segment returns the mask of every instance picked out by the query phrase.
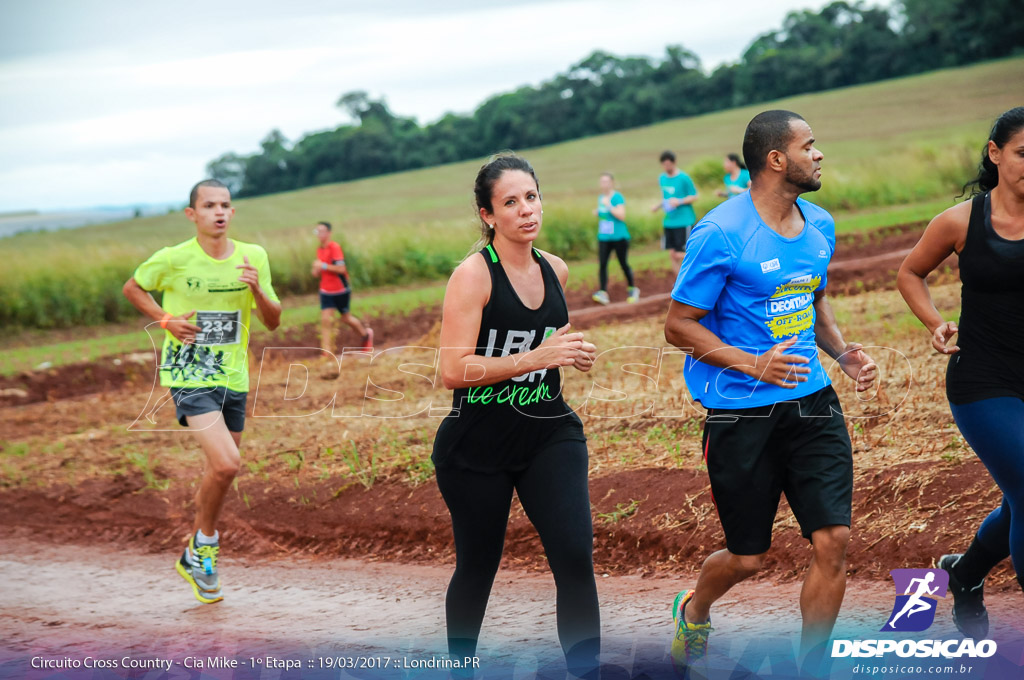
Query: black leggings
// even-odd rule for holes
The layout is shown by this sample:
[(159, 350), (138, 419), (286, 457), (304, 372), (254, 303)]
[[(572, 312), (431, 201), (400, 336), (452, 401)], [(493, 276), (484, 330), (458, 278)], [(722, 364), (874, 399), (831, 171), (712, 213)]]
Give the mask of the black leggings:
[(599, 241), (599, 272), (600, 290), (607, 290), (608, 278), (608, 262), (612, 251), (614, 251), (630, 287), (634, 286), (634, 280), (633, 273), (628, 263), (627, 258), (629, 243), (629, 239), (621, 239), (612, 241)]
[(562, 440), (542, 449), (525, 470), (490, 474), (456, 469), (437, 469), (436, 475), (438, 486), (451, 514), (456, 551), (456, 567), (446, 595), (446, 614), (449, 651), (453, 659), (474, 655), (489, 595), (501, 559), (513, 490), (517, 492), (524, 510), (538, 532), (554, 577), (557, 593), (556, 607), (558, 635), (570, 668), (584, 669), (595, 666), (600, 646), (600, 626), (598, 600), (592, 559), (593, 533), (588, 486), (588, 451), (584, 441)]

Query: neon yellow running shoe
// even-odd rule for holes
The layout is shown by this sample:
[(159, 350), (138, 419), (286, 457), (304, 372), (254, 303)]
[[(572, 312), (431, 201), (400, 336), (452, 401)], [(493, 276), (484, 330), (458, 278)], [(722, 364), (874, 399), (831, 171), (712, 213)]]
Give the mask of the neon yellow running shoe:
[(195, 596), (198, 601), (205, 604), (211, 604), (223, 600), (217, 568), (217, 562), (219, 551), (219, 544), (196, 544), (194, 533), (189, 539), (188, 545), (185, 549), (182, 556), (175, 564), (176, 571), (192, 588)]
[(674, 663), (677, 667), (686, 667), (705, 656), (710, 632), (713, 630), (710, 619), (705, 624), (692, 624), (685, 621), (684, 612), (686, 604), (693, 597), (695, 590), (682, 590), (676, 597), (673, 604), (673, 618), (676, 628), (676, 632), (671, 647), (671, 655)]

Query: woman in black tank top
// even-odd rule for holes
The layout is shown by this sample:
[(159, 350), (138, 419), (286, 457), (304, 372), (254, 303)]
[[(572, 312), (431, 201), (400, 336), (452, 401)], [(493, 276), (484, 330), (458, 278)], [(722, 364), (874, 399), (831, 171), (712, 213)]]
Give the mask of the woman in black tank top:
[[(1010, 555), (1019, 581), (1024, 589), (1024, 344), (1024, 110), (1023, 106), (1005, 112), (996, 122), (984, 150), (979, 176), (966, 186), (973, 186), (972, 200), (950, 208), (935, 218), (899, 271), (899, 289), (912, 310), (931, 332), (934, 349), (950, 356), (946, 379), (947, 395), (956, 425), (1001, 489), (1004, 501), (982, 523), (965, 553), (942, 555), (937, 565), (950, 573), (949, 586), (954, 596), (953, 619), (961, 633), (979, 640), (988, 634), (988, 617), (982, 596), (985, 576), (998, 563)], [(925, 279), (952, 252), (958, 253), (962, 289), (960, 324), (944, 320), (932, 302)], [(958, 345), (948, 343), (958, 332)]]
[(452, 274), (445, 294), (441, 335), (440, 368), (445, 387), (454, 390), (452, 410), (438, 428), (432, 454), (438, 486), (451, 513), (457, 563), (445, 600), (450, 657), (457, 659), (474, 656), (490, 589), (500, 562), (513, 490), (540, 536), (557, 585), (557, 628), (569, 667), (577, 676), (596, 668), (600, 629), (597, 594), (592, 562), (593, 532), (587, 482), (588, 458), (582, 423), (561, 397), (561, 368), (591, 369), (597, 350), (578, 333), (570, 332), (563, 288), (569, 271), (562, 260), (532, 247), (543, 222), (539, 186), (531, 165), (516, 155), (500, 155), (481, 167), (474, 190), (482, 223), (484, 247), (461, 263)]

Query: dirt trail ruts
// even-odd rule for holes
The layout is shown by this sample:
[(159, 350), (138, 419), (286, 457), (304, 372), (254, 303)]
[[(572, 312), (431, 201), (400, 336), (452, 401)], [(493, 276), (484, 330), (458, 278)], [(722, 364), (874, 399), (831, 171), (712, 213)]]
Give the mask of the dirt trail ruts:
[[(377, 652), (420, 659), (445, 652), (443, 601), (452, 567), (384, 564), (345, 560), (232, 558), (227, 552), (220, 563), (226, 600), (214, 605), (200, 605), (173, 569), (174, 551), (159, 555), (138, 553), (132, 544), (77, 546), (7, 538), (0, 540), (0, 572), (25, 575), (15, 588), (0, 589), (0, 668), (12, 672), (9, 663), (32, 655), (55, 656), (95, 654), (150, 656), (182, 660), (187, 656), (255, 656), (302, 654), (321, 656)], [(555, 589), (550, 575), (501, 570), (495, 582), (481, 636), (480, 655), (487, 664), (534, 654), (540, 664), (560, 662), (555, 626)], [(692, 586), (692, 579), (623, 577), (598, 575), (606, 663), (635, 662), (640, 651), (652, 661), (665, 661), (672, 632), (670, 605), (678, 589)], [(799, 631), (798, 585), (762, 583), (741, 584), (714, 606), (714, 643), (721, 654), (732, 648), (734, 659), (744, 647), (729, 643), (758, 638), (795, 638)], [(893, 585), (884, 580), (851, 580), (836, 629), (836, 637), (876, 637), (893, 604)], [(986, 599), (997, 640), (1019, 640), (1023, 622), (1018, 593), (991, 595)], [(937, 639), (958, 637), (950, 619), (950, 597), (940, 601), (936, 621), (927, 635)]]
[[(829, 294), (851, 294), (895, 287), (895, 272), (912, 245), (919, 239), (924, 224), (916, 223), (884, 228), (870, 232), (842, 235), (838, 238), (836, 253), (829, 267)], [(0, 391), (8, 391), (0, 400), (0, 407), (63, 399), (116, 389), (127, 383), (152, 381), (153, 363), (123, 361), (117, 366), (112, 356), (89, 362), (82, 362), (0, 378)], [(669, 292), (674, 282), (671, 272), (646, 270), (637, 273), (637, 285), (641, 288), (643, 296), (638, 304), (615, 303), (603, 307), (591, 301), (589, 289), (570, 289), (566, 295), (571, 321), (581, 330), (604, 323), (625, 321), (664, 314), (668, 308)], [(380, 349), (416, 342), (429, 333), (439, 319), (439, 309), (435, 306), (422, 308), (402, 315), (380, 316), (370, 318)], [(319, 344), (318, 327), (313, 323), (254, 338), (250, 346), (253, 357), (261, 357), (265, 345), (316, 348)], [(626, 296), (626, 289), (620, 273), (612, 266), (609, 294), (613, 300), (623, 301)], [(952, 257), (941, 266), (949, 273), (956, 271), (957, 259)]]
[[(401, 480), (378, 481), (368, 489), (350, 482), (339, 486), (338, 480), (304, 483), (301, 487), (245, 476), (226, 500), (220, 527), (233, 554), (276, 559), (286, 555), (358, 558), (393, 562), (454, 563), (450, 516), (433, 478), (414, 487)], [(853, 518), (874, 518), (854, 523), (847, 568), (852, 576), (884, 580), (892, 567), (929, 567), (933, 559), (964, 541), (964, 521), (976, 524), (999, 502), (1000, 495), (977, 459), (959, 464), (905, 463), (855, 472)], [(706, 473), (695, 469), (643, 468), (592, 475), (589, 483), (594, 519), (596, 569), (613, 574), (693, 573), (707, 556), (725, 542), (713, 505)], [(44, 488), (26, 486), (0, 491), (0, 525), (12, 532), (58, 542), (95, 540), (104, 545), (127, 544), (157, 552), (174, 551), (191, 527), (191, 477), (176, 480), (166, 492), (149, 489), (140, 473), (89, 479), (73, 487), (61, 483)], [(782, 581), (800, 580), (810, 552), (783, 500), (764, 572)], [(517, 500), (513, 502), (502, 564), (530, 570), (546, 569), (542, 544)], [(1006, 562), (993, 573), (989, 589), (1019, 590)], [(908, 513), (924, 519), (928, 531), (897, 529)], [(958, 511), (938, 511), (952, 498), (959, 498)], [(917, 479), (913, 485), (896, 484), (901, 479)], [(633, 505), (627, 516), (615, 511)]]

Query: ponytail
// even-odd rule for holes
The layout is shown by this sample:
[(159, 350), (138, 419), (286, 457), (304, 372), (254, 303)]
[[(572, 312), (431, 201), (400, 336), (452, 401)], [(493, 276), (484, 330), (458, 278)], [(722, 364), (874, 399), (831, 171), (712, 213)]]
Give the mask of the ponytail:
[(964, 184), (960, 197), (968, 193), (970, 198), (990, 191), (998, 185), (998, 168), (989, 157), (989, 142), (995, 143), (996, 147), (1002, 149), (1011, 138), (1024, 128), (1024, 107), (1016, 107), (1003, 113), (995, 122), (991, 130), (988, 140), (983, 148), (977, 176)]

